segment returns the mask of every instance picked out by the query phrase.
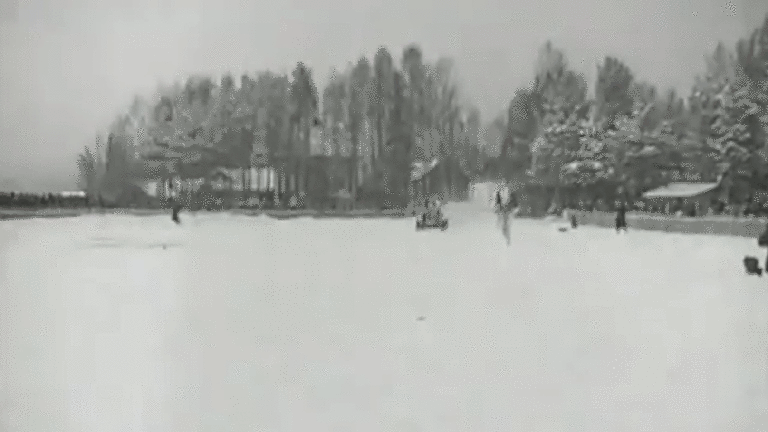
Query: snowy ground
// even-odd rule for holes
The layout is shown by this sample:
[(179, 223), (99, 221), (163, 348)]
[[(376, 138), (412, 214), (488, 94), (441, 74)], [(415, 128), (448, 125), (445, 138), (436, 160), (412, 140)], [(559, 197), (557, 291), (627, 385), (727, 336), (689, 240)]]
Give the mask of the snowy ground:
[(0, 222), (0, 430), (5, 431), (558, 431), (751, 431), (768, 429), (768, 293), (768, 279), (744, 276), (741, 260), (745, 254), (759, 254), (754, 239), (681, 235), (634, 231), (619, 237), (609, 230), (587, 227), (563, 234), (543, 222), (514, 220), (512, 246), (507, 248), (490, 212), (458, 204), (448, 211), (452, 224), (447, 232), (414, 232), (412, 220), (276, 220), (220, 214), (183, 215), (184, 226), (172, 225), (169, 217), (91, 216), (69, 219)]

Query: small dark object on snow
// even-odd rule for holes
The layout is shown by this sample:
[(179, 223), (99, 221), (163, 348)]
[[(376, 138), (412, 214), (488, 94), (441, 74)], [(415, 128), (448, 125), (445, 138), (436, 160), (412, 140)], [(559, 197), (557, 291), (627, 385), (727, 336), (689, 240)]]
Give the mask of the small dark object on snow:
[(444, 217), (439, 204), (430, 207), (428, 202), (426, 211), (419, 216), (416, 221), (416, 230), (419, 230), (433, 228), (438, 228), (444, 231), (448, 226), (448, 220)]
[(435, 223), (430, 224), (423, 219), (419, 218), (416, 223), (416, 230), (430, 229), (434, 229), (438, 228), (442, 230), (446, 230), (448, 226), (448, 219), (442, 219)]
[(759, 266), (759, 262), (757, 258), (752, 256), (746, 256), (744, 259), (744, 264), (747, 274), (751, 275), (755, 275), (762, 276), (763, 270)]
[(575, 214), (571, 214), (570, 217), (571, 227), (572, 229), (576, 229), (578, 226), (578, 221)]
[(417, 321), (424, 321), (425, 319), (425, 317), (423, 316), (421, 316), (417, 318)]
[(430, 203), (429, 199), (425, 199), (425, 211), (419, 215), (416, 221), (416, 230), (419, 230), (433, 228), (438, 228), (444, 231), (448, 226), (448, 221), (443, 215), (441, 202), (437, 201)]

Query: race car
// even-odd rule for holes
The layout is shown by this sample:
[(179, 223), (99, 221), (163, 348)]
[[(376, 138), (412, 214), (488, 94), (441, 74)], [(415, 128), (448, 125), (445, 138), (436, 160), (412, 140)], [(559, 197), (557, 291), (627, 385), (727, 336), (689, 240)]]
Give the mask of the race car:
[(438, 229), (445, 230), (448, 226), (448, 219), (446, 219), (442, 213), (440, 203), (438, 202), (432, 206), (428, 207), (425, 212), (417, 216), (416, 221), (416, 230), (431, 229)]

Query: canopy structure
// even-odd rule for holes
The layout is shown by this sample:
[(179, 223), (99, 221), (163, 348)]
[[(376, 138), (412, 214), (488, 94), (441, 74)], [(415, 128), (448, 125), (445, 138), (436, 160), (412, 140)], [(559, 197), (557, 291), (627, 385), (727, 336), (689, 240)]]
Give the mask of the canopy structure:
[(211, 171), (209, 175), (210, 178), (215, 181), (232, 181), (233, 179), (232, 173), (225, 169), (218, 168)]
[(576, 161), (566, 164), (561, 167), (561, 171), (568, 172), (576, 172), (580, 169), (585, 169), (600, 170), (605, 168), (605, 166), (602, 162), (596, 161), (586, 160), (588, 161)]
[(714, 190), (720, 185), (716, 182), (710, 183), (699, 183), (675, 182), (659, 188), (648, 191), (643, 194), (643, 198), (649, 199), (660, 198), (690, 198), (698, 196)]

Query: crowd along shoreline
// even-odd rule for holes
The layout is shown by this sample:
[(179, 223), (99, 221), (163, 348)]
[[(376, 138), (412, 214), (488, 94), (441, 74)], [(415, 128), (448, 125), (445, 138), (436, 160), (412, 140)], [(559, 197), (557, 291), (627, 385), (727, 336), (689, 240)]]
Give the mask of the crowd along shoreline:
[[(721, 216), (679, 217), (671, 215), (629, 212), (626, 217), (630, 229), (634, 229), (691, 234), (719, 235), (756, 238), (765, 229), (768, 218)], [(297, 218), (330, 218), (345, 219), (368, 218), (404, 218), (413, 217), (413, 211), (400, 209), (382, 210), (366, 210), (326, 211), (303, 209), (294, 210), (276, 209), (233, 209), (218, 212), (247, 216), (266, 216), (281, 220)], [(76, 217), (86, 215), (106, 215), (110, 214), (140, 216), (153, 216), (169, 214), (169, 210), (155, 209), (75, 209), (59, 208), (57, 209), (0, 209), (0, 221), (39, 218), (57, 218)], [(572, 210), (581, 225), (613, 228), (615, 224), (615, 213), (611, 212)], [(527, 219), (544, 219), (539, 217), (518, 216)], [(203, 210), (198, 213), (209, 213)]]

